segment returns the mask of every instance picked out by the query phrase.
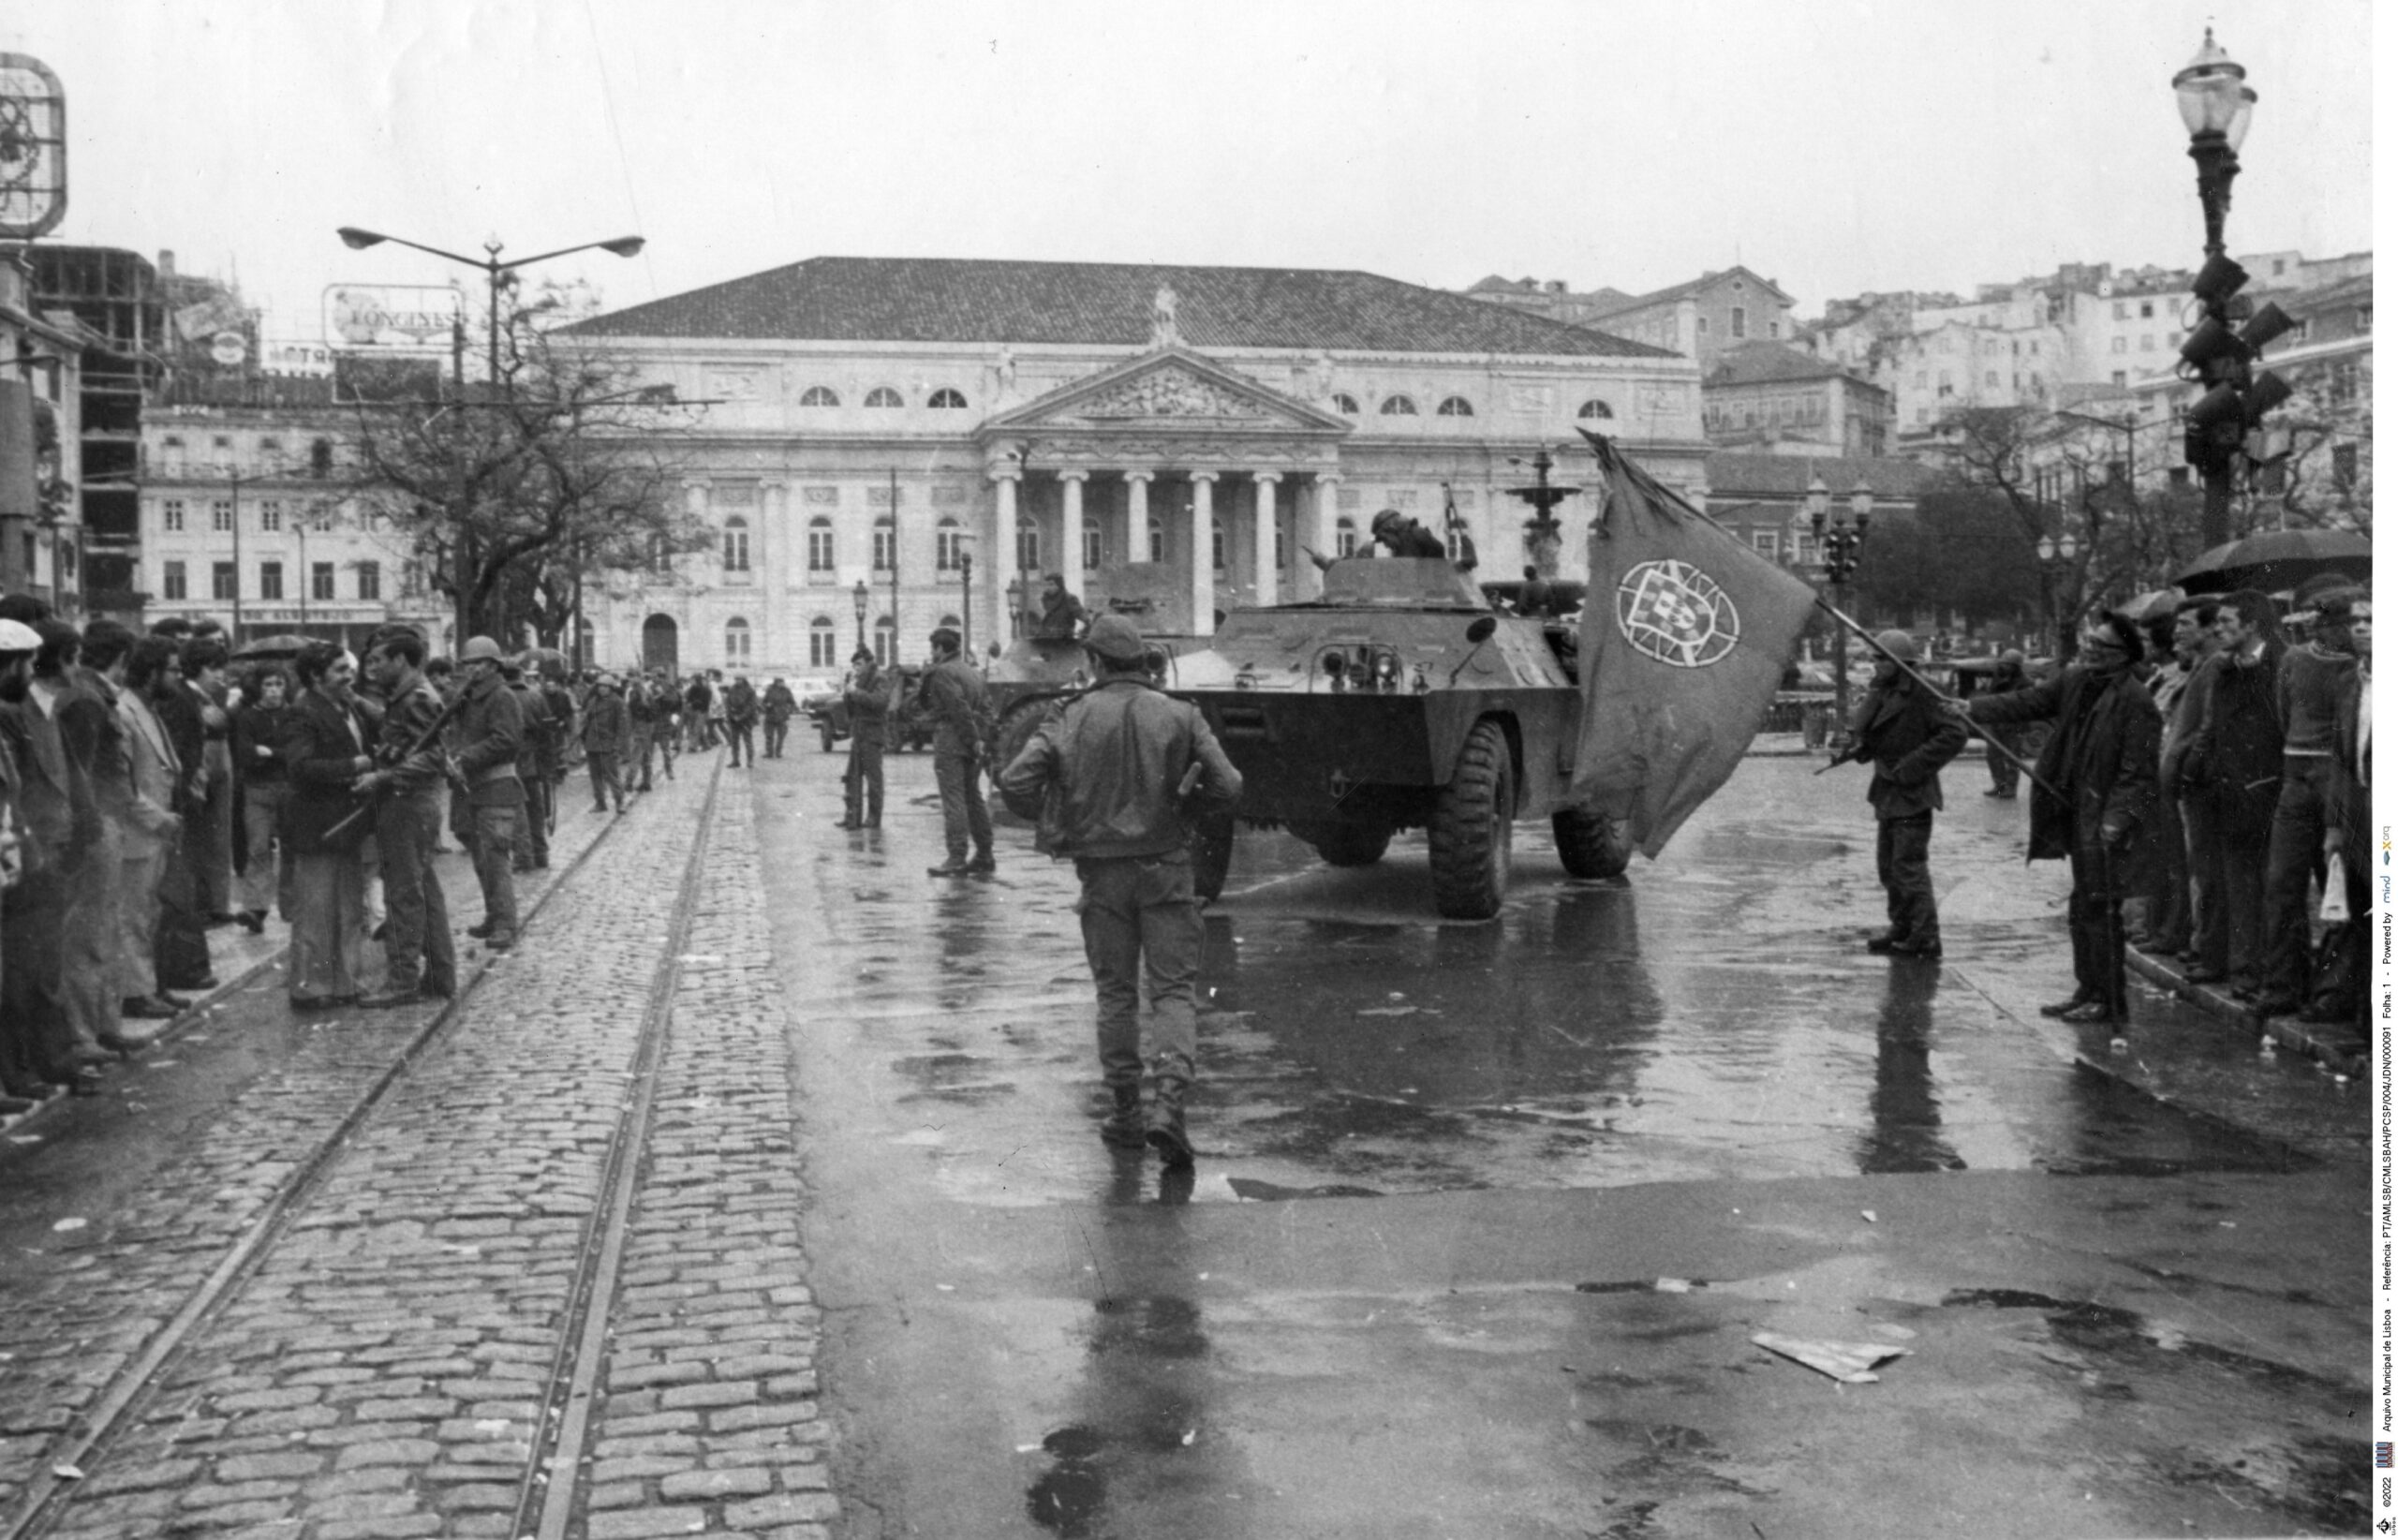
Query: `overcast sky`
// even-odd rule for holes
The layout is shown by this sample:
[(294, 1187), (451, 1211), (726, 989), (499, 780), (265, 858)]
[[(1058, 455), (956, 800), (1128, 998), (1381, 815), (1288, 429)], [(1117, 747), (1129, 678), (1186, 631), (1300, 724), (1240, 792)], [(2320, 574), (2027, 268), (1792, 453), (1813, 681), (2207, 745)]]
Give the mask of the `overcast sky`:
[(1802, 318), (1864, 289), (1969, 289), (2079, 259), (2189, 264), (2203, 239), (2185, 141), (2169, 84), (2211, 22), (2260, 96), (2229, 227), (2232, 249), (2339, 253), (2371, 246), (2371, 0), (1677, 0), (1650, 3), (1041, 0), (1041, 4), (674, 0), (7, 0), (0, 47), (45, 60), (67, 91), (71, 210), (54, 239), (175, 251), (184, 271), (237, 275), (280, 335), (309, 328), (331, 281), (446, 282), (454, 269), (390, 246), (351, 254), (331, 233), (352, 223), (471, 253), (495, 233), (517, 255), (639, 231), (651, 243), (639, 259), (570, 258), (544, 271), (594, 282), (615, 306), (822, 255), (906, 255), (1355, 268), (1451, 289), (1494, 272), (1644, 291), (1740, 260), (1793, 293)]

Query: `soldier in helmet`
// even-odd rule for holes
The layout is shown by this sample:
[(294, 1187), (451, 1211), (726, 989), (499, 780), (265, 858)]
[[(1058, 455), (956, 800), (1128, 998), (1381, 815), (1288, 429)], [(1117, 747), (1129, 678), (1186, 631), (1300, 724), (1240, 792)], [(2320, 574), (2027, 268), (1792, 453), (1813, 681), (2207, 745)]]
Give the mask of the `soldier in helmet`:
[(467, 932), (496, 951), (513, 946), (519, 924), (512, 877), (512, 862), (517, 825), (525, 811), (525, 798), (517, 765), (524, 737), (522, 708), (502, 677), (503, 655), (493, 638), (478, 636), (469, 639), (460, 653), (466, 699), (456, 730), (455, 763), (466, 783), (472, 832), (472, 852), (484, 904), (485, 919)]
[(1395, 509), (1384, 509), (1375, 515), (1369, 526), (1374, 540), (1384, 547), (1392, 556), (1445, 559), (1448, 554), (1441, 540), (1419, 523)]

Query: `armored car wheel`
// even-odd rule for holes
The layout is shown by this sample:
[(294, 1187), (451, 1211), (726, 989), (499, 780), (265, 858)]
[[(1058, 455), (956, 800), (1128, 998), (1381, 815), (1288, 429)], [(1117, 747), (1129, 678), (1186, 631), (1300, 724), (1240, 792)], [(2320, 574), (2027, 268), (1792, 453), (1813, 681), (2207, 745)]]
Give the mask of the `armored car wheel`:
[(1291, 833), (1312, 848), (1326, 864), (1340, 868), (1370, 866), (1382, 860), (1394, 835), (1390, 827), (1340, 823), (1292, 824)]
[(1041, 725), (1062, 710), (1063, 701), (1056, 697), (1038, 697), (1020, 701), (1009, 708), (999, 723), (996, 738), (996, 769), (1001, 769), (1014, 763)]
[(1485, 718), (1469, 731), (1450, 781), (1441, 791), (1428, 829), (1436, 908), (1444, 918), (1487, 919), (1498, 914), (1508, 885), (1512, 863), (1512, 824), (1515, 798), (1513, 767), (1505, 733), (1497, 719)]
[(1624, 822), (1578, 809), (1564, 809), (1552, 815), (1552, 825), (1560, 859), (1570, 876), (1586, 879), (1612, 878), (1621, 875), (1628, 866), (1632, 851)]
[(1207, 815), (1194, 827), (1190, 850), (1195, 895), (1204, 901), (1212, 901), (1220, 896), (1227, 878), (1235, 839), (1236, 823), (1231, 813)]

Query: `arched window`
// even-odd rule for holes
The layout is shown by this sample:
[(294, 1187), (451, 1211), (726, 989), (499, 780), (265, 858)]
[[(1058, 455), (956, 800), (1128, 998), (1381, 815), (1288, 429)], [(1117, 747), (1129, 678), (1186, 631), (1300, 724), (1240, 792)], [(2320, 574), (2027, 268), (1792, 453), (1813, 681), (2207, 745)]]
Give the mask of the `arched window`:
[(735, 616), (728, 620), (725, 629), (725, 659), (727, 666), (739, 667), (748, 666), (751, 657), (751, 629), (745, 617)]
[(1015, 532), (1015, 545), (1016, 570), (1022, 572), (1033, 572), (1042, 569), (1040, 530), (1036, 523), (1029, 517), (1020, 517)]
[(821, 515), (810, 520), (807, 532), (807, 567), (811, 575), (830, 575), (835, 565), (835, 542), (833, 526), (830, 519)]
[(933, 392), (927, 401), (927, 407), (934, 409), (964, 409), (969, 405), (966, 398), (958, 390), (943, 387)]
[(727, 572), (748, 572), (750, 568), (749, 532), (745, 519), (737, 514), (726, 519), (722, 533), (723, 566)]
[(819, 615), (809, 623), (808, 650), (809, 667), (817, 669), (837, 668), (839, 645), (837, 628), (829, 616)]
[(1401, 394), (1388, 397), (1382, 402), (1379, 410), (1382, 415), (1401, 416), (1418, 416), (1417, 408), (1410, 397)]
[(1354, 555), (1357, 547), (1358, 538), (1356, 522), (1354, 518), (1344, 515), (1336, 519), (1335, 533), (1335, 556), (1345, 557)]
[(803, 393), (799, 404), (804, 407), (837, 407), (840, 404), (838, 394), (829, 387), (820, 385), (810, 387)]
[(1436, 414), (1444, 417), (1471, 418), (1475, 415), (1473, 407), (1465, 397), (1453, 395), (1443, 399), (1436, 409)]
[(896, 632), (896, 622), (892, 616), (884, 615), (876, 620), (873, 634), (873, 648), (878, 664), (887, 666), (895, 660)]
[(1345, 415), (1354, 416), (1359, 415), (1361, 409), (1357, 398), (1348, 392), (1337, 392), (1331, 395), (1331, 403), (1337, 410)]
[(944, 518), (939, 522), (936, 532), (936, 563), (938, 570), (945, 572), (957, 571), (960, 568), (963, 549), (962, 531), (955, 520)]
[(865, 400), (866, 407), (872, 408), (897, 408), (904, 405), (903, 399), (897, 391), (886, 386), (878, 386), (868, 392)]
[(872, 565), (874, 571), (888, 572), (894, 570), (896, 563), (896, 532), (894, 518), (890, 515), (882, 515), (876, 519), (872, 534)]
[(1582, 403), (1576, 413), (1578, 420), (1611, 420), (1614, 414), (1609, 405), (1603, 400), (1593, 399)]
[(1147, 535), (1148, 562), (1161, 564), (1166, 559), (1164, 528), (1162, 520), (1153, 515), (1148, 521)]

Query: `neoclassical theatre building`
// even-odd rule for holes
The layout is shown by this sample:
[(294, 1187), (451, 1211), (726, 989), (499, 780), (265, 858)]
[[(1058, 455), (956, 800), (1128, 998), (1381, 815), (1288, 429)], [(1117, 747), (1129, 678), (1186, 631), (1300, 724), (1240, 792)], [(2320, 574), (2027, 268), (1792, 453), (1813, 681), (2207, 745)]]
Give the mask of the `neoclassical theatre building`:
[[(1695, 487), (1704, 463), (1698, 377), (1692, 361), (1649, 346), (1361, 272), (948, 259), (822, 258), (589, 318), (570, 332), (630, 357), (644, 378), (711, 404), (681, 458), (690, 507), (718, 533), (715, 547), (654, 572), (617, 574), (585, 602), (597, 661), (807, 675), (838, 672), (862, 633), (881, 656), (921, 662), (933, 627), (963, 624), (977, 653), (1012, 633), (1015, 599), (1054, 570), (1095, 610), (1114, 601), (1156, 634), (1206, 634), (1222, 610), (1310, 595), (1318, 576), (1308, 552), (1338, 555), (1364, 542), (1374, 511), (1397, 507), (1438, 532), (1453, 505), (1476, 546), (1484, 578), (1517, 576), (1527, 560), (1526, 507), (1503, 489), (1532, 481), (1529, 461), (1546, 447), (1567, 485), (1585, 466), (1576, 425), (1609, 432), (1669, 485)], [(1581, 576), (1591, 498), (1565, 500), (1559, 574)]]

